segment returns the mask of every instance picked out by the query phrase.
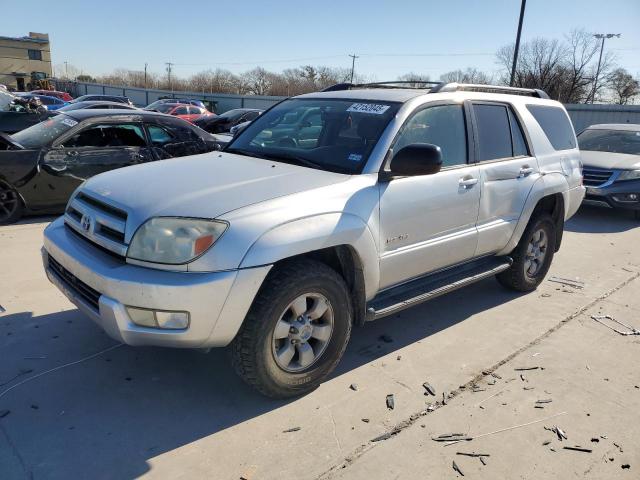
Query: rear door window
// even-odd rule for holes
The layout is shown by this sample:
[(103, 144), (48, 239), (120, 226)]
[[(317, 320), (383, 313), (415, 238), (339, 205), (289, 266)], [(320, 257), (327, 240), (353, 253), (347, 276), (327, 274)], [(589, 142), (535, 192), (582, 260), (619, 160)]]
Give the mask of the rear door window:
[(129, 124), (102, 124), (93, 126), (81, 131), (66, 141), (63, 146), (68, 148), (73, 147), (145, 147), (146, 143), (143, 131), (139, 125)]
[(509, 122), (510, 122), (512, 138), (513, 148), (513, 157), (522, 156), (528, 156), (529, 152), (527, 146), (522, 129), (519, 122), (515, 116), (511, 108), (508, 108)]
[(188, 113), (188, 108), (185, 106), (180, 106), (182, 107), (178, 107), (173, 111), (173, 115), (187, 115)]
[(561, 150), (572, 149), (576, 147), (576, 142), (572, 126), (566, 113), (562, 108), (549, 106), (537, 105), (527, 105), (527, 108), (539, 124), (555, 150)]
[(485, 161), (512, 157), (513, 155), (510, 123), (507, 109), (505, 105), (474, 104), (473, 108), (477, 126), (478, 134), (478, 161)]

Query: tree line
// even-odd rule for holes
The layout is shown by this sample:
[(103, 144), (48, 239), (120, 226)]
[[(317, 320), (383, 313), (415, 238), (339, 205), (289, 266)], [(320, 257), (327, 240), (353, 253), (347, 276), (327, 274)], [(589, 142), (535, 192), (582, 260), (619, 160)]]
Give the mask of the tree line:
[[(562, 39), (535, 38), (521, 44), (513, 86), (543, 89), (551, 98), (567, 103), (605, 102), (623, 105), (633, 103), (640, 98), (640, 80), (616, 64), (615, 55), (608, 51), (603, 55), (598, 72), (600, 42), (585, 30), (574, 30)], [(291, 96), (320, 90), (334, 84), (351, 81), (351, 69), (306, 65), (274, 72), (258, 67), (239, 74), (221, 68), (202, 71), (188, 77), (180, 77), (168, 72), (158, 73), (138, 71), (119, 68), (108, 74), (94, 77), (83, 73), (71, 65), (56, 67), (59, 78), (112, 85), (208, 93)], [(511, 67), (515, 45), (502, 46), (496, 53), (497, 73), (486, 73), (472, 67), (462, 70), (453, 70), (442, 75), (436, 80), (446, 82), (509, 85)], [(418, 85), (422, 81), (431, 81), (430, 76), (412, 72), (401, 76), (396, 79)], [(355, 73), (354, 84), (374, 79)]]

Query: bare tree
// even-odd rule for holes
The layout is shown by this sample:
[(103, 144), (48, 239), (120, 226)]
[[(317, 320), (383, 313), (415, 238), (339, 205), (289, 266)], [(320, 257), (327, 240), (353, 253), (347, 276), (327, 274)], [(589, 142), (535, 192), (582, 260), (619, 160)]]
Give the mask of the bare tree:
[(623, 68), (619, 68), (610, 73), (607, 79), (607, 85), (612, 92), (613, 100), (616, 104), (623, 105), (629, 104), (636, 96), (640, 95), (640, 82), (636, 79)]
[(492, 77), (475, 68), (468, 68), (465, 70), (454, 70), (441, 75), (439, 79), (443, 82), (448, 83), (454, 82), (459, 83), (484, 84), (488, 84), (492, 83)]
[(406, 84), (411, 87), (418, 88), (424, 86), (424, 82), (428, 82), (431, 81), (429, 75), (423, 74), (419, 74), (415, 72), (410, 72), (403, 75), (399, 76), (397, 80), (401, 82), (410, 82)]

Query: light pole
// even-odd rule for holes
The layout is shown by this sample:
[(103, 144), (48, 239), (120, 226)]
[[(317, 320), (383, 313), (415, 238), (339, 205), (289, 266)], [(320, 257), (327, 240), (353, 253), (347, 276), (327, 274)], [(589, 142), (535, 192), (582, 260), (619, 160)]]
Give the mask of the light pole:
[(620, 38), (621, 34), (611, 34), (613, 33), (602, 34), (598, 33), (593, 35), (596, 39), (601, 39), (601, 45), (599, 57), (598, 64), (594, 81), (593, 89), (591, 95), (591, 105), (594, 102), (597, 89), (597, 84), (600, 71), (603, 52), (605, 40), (614, 37)]
[(513, 86), (514, 82), (520, 43), (524, 14), (525, 12), (526, 0), (521, 0), (521, 6), (518, 27), (513, 59), (511, 74), (510, 79), (510, 86)]
[(349, 55), (352, 59), (351, 80), (350, 81), (350, 83), (353, 83), (355, 66), (355, 60), (359, 57), (354, 54), (351, 55)]

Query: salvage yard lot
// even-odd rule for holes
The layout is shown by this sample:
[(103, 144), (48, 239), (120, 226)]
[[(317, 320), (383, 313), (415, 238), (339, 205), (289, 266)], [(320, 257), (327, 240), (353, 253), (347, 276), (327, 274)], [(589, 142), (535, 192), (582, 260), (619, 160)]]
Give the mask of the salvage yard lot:
[[(224, 349), (202, 352), (123, 346), (20, 384), (38, 374), (88, 357), (117, 344), (75, 309), (45, 278), (40, 261), (41, 232), (50, 218), (28, 220), (19, 225), (0, 227), (0, 303), (6, 310), (0, 321), (0, 479), (134, 478), (138, 477), (239, 479), (326, 478), (456, 478), (453, 460), (467, 478), (637, 478), (640, 467), (640, 371), (637, 367), (640, 337), (619, 335), (590, 319), (591, 314), (607, 314), (640, 328), (640, 227), (628, 214), (584, 208), (566, 225), (564, 242), (546, 280), (537, 291), (525, 296), (505, 290), (491, 279), (355, 330), (348, 350), (332, 378), (308, 396), (288, 401), (268, 400), (243, 384), (230, 370)], [(455, 432), (479, 438), (449, 446), (430, 440), (435, 436)], [(442, 400), (442, 392), (454, 392), (445, 405), (426, 413), (428, 405)], [(578, 288), (549, 281), (550, 276), (578, 280)], [(561, 443), (555, 434), (543, 428), (556, 425), (569, 437)], [(500, 433), (478, 436), (558, 415), (554, 418)], [(486, 453), (486, 467), (477, 459), (455, 453)], [(437, 396), (424, 396), (423, 382), (430, 382)], [(562, 449), (575, 445), (591, 449), (591, 453)], [(395, 408), (389, 411), (384, 400), (393, 393)], [(393, 432), (387, 440), (371, 443), (371, 439)]]

